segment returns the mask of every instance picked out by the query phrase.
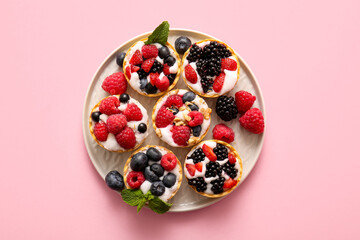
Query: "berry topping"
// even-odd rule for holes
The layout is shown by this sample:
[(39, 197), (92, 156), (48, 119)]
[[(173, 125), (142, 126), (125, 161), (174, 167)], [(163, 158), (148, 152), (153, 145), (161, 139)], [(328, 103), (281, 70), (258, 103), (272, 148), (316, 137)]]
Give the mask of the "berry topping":
[(244, 113), (250, 109), (255, 101), (256, 100), (256, 96), (253, 96), (251, 93), (241, 90), (235, 93), (235, 99), (237, 108), (239, 113)]
[(186, 168), (188, 172), (191, 176), (194, 176), (196, 171), (196, 169), (195, 164), (186, 164)]
[(210, 91), (212, 87), (214, 81), (212, 77), (201, 77), (201, 85), (204, 93), (206, 93)]
[(230, 96), (221, 96), (217, 99), (216, 106), (216, 112), (219, 117), (223, 120), (225, 121), (229, 121), (236, 118), (237, 116), (238, 111), (237, 110), (234, 98)]
[(136, 104), (132, 103), (129, 103), (123, 113), (126, 117), (127, 121), (140, 121), (143, 117), (143, 115), (140, 109)]
[(150, 74), (144, 71), (144, 70), (140, 68), (141, 69), (137, 71), (137, 72), (139, 79), (143, 79), (148, 77), (147, 76)]
[(153, 65), (150, 71), (152, 72), (156, 72), (161, 73), (163, 69), (163, 65), (159, 62), (156, 60), (155, 60)]
[(190, 64), (185, 67), (185, 76), (188, 81), (193, 84), (197, 83), (197, 75), (195, 71), (191, 65)]
[(223, 145), (219, 143), (217, 143), (215, 148), (213, 150), (217, 157), (217, 160), (220, 161), (226, 159), (228, 156), (228, 149)]
[(121, 72), (116, 72), (118, 73), (113, 73), (113, 74), (105, 78), (105, 79), (102, 84), (102, 88), (107, 92), (112, 95), (116, 95), (121, 94), (125, 92), (127, 88), (127, 82), (123, 73)]
[(145, 133), (147, 130), (147, 125), (144, 123), (140, 123), (138, 126), (138, 131), (141, 133)]
[(202, 113), (201, 113), (197, 111), (190, 111), (192, 112), (188, 113), (188, 116), (192, 118), (191, 119), (188, 123), (188, 124), (190, 127), (194, 127), (202, 124), (203, 122), (203, 117)]
[(145, 92), (148, 94), (155, 94), (157, 91), (158, 90), (156, 86), (152, 85), (149, 81), (145, 87)]
[(144, 90), (148, 82), (147, 78), (142, 78), (144, 79), (140, 79), (140, 89), (143, 90)]
[(158, 55), (158, 50), (156, 46), (154, 45), (144, 45), (141, 50), (144, 58), (146, 59), (151, 58), (156, 58)]
[(217, 157), (213, 151), (213, 149), (207, 145), (205, 144), (203, 144), (202, 149), (205, 155), (209, 160), (214, 162), (215, 161), (217, 160)]
[(198, 192), (204, 192), (207, 188), (207, 184), (204, 179), (203, 177), (200, 177), (191, 179), (188, 181), (189, 185), (191, 185), (195, 187)]
[(127, 124), (127, 122), (126, 117), (122, 114), (115, 114), (109, 116), (106, 122), (107, 128), (109, 133), (111, 133), (115, 135), (119, 133)]
[(163, 183), (164, 182), (158, 181), (157, 182), (153, 182), (151, 185), (150, 189), (151, 193), (155, 196), (159, 196), (163, 195), (163, 194), (165, 191), (165, 187)]
[(203, 54), (203, 50), (198, 45), (194, 44), (193, 44), (190, 49), (190, 51), (186, 59), (190, 62), (195, 62), (196, 60), (201, 58)]
[(140, 67), (139, 66), (131, 65), (130, 67), (131, 73), (136, 72), (140, 70)]
[(188, 107), (193, 111), (199, 111), (199, 107), (195, 104), (189, 104)]
[(116, 62), (118, 66), (123, 67), (123, 62), (126, 55), (126, 53), (124, 52), (119, 53), (116, 57)]
[(175, 126), (171, 129), (172, 133), (172, 137), (175, 143), (179, 145), (180, 146), (187, 146), (187, 141), (189, 140), (190, 136), (190, 128), (187, 126)]
[(202, 129), (201, 125), (196, 126), (191, 128), (192, 129), (192, 133), (195, 137), (199, 137)]
[(212, 177), (221, 176), (222, 170), (221, 166), (220, 166), (219, 162), (210, 162), (206, 164), (206, 168), (205, 177), (207, 178)]
[(146, 154), (149, 160), (151, 160), (157, 162), (161, 160), (162, 156), (161, 152), (157, 149), (153, 147), (151, 147), (147, 149)]
[(95, 113), (94, 111), (91, 115), (92, 120), (95, 122), (99, 122), (100, 120), (100, 118), (101, 112), (97, 111)]
[(158, 78), (155, 83), (155, 85), (161, 92), (165, 91), (169, 88), (170, 84), (169, 79), (165, 76), (164, 76), (160, 79)]
[(146, 60), (141, 64), (141, 67), (146, 73), (150, 72), (151, 68), (153, 65), (155, 61), (155, 58), (151, 58)]
[(157, 114), (155, 119), (155, 123), (156, 127), (161, 128), (163, 128), (167, 126), (172, 123), (175, 117), (172, 112), (168, 110), (165, 106), (162, 106), (159, 110)]
[(247, 130), (255, 134), (260, 134), (264, 132), (264, 119), (261, 111), (257, 108), (253, 108), (253, 109), (248, 110), (243, 116), (239, 118), (240, 125), (244, 127)]
[(172, 56), (170, 55), (164, 59), (164, 63), (168, 65), (170, 67), (174, 65), (176, 61), (176, 59)]
[(137, 49), (131, 58), (129, 62), (129, 63), (134, 65), (138, 65), (143, 63), (143, 58), (140, 51), (138, 50)]
[(144, 173), (145, 179), (149, 181), (150, 182), (154, 182), (159, 181), (159, 177), (152, 171), (151, 172), (150, 167), (146, 167)]
[(235, 71), (237, 68), (237, 62), (234, 60), (230, 58), (226, 58), (221, 60), (221, 69), (222, 71), (226, 69), (226, 70)]
[(130, 166), (133, 171), (144, 171), (144, 170), (148, 165), (148, 158), (146, 154), (142, 152), (137, 152), (131, 159)]
[(236, 163), (236, 159), (233, 153), (229, 152), (228, 155), (228, 159), (230, 164), (235, 164)]
[(212, 190), (214, 194), (219, 194), (223, 192), (224, 191), (223, 188), (224, 183), (225, 179), (226, 178), (223, 177), (216, 179), (210, 182), (212, 185), (211, 190)]
[(197, 163), (195, 165), (196, 170), (200, 172), (202, 172), (202, 166), (203, 166), (201, 162)]
[(169, 64), (164, 64), (163, 67), (163, 71), (165, 75), (169, 75), (170, 73), (170, 69), (168, 65)]
[(167, 76), (170, 82), (170, 85), (173, 84), (174, 81), (177, 75), (178, 74), (170, 74)]
[(178, 38), (177, 38), (175, 42), (175, 47), (176, 51), (180, 54), (184, 54), (189, 48), (191, 45), (191, 41), (188, 37), (182, 36)]
[(189, 159), (193, 159), (193, 161), (195, 164), (204, 160), (205, 159), (205, 155), (202, 149), (200, 148), (199, 148), (195, 150), (190, 157), (187, 158)]
[(196, 98), (196, 94), (194, 92), (188, 91), (190, 92), (186, 92), (182, 97), (183, 103), (189, 102), (194, 100)]
[(226, 124), (217, 124), (214, 128), (212, 132), (213, 132), (213, 138), (219, 140), (229, 143), (233, 142), (235, 134), (233, 130), (225, 125)]
[(105, 181), (108, 187), (114, 190), (121, 190), (123, 189), (125, 185), (124, 182), (123, 177), (118, 171), (114, 170), (108, 173), (105, 178)]
[(170, 108), (168, 109), (174, 114), (172, 115), (176, 115), (179, 111), (179, 109), (174, 106), (173, 106)]
[(100, 123), (96, 123), (93, 129), (94, 134), (97, 140), (102, 141), (106, 141), (108, 136), (108, 132), (106, 124), (103, 122), (98, 122)]
[(220, 92), (223, 86), (225, 78), (225, 73), (220, 73), (215, 79), (213, 85), (213, 90), (216, 92)]
[(127, 66), (125, 70), (125, 73), (128, 79), (131, 79), (131, 71), (130, 66)]
[(170, 52), (167, 46), (162, 46), (162, 47), (158, 49), (158, 54), (161, 59), (163, 59), (170, 55)]
[(125, 127), (120, 133), (116, 135), (116, 139), (119, 145), (125, 149), (131, 149), (135, 147), (136, 143), (136, 139), (134, 131), (129, 127)]
[(227, 179), (224, 183), (223, 188), (225, 189), (229, 189), (233, 187), (237, 184), (237, 181), (231, 178)]
[(136, 189), (140, 188), (141, 184), (145, 181), (145, 178), (143, 173), (138, 171), (131, 171), (127, 176), (127, 182), (130, 188), (135, 189)]
[(222, 170), (230, 177), (234, 179), (236, 178), (238, 170), (235, 168), (235, 164), (231, 164), (228, 160), (223, 166), (222, 164)]
[(171, 188), (176, 182), (176, 175), (172, 173), (167, 173), (169, 174), (165, 175), (162, 181), (165, 186), (169, 188)]
[(155, 86), (155, 85), (159, 78), (159, 73), (155, 72), (157, 73), (150, 73), (149, 77), (150, 75), (150, 83)]
[(120, 102), (122, 103), (126, 103), (130, 100), (130, 96), (128, 94), (124, 93), (125, 94), (121, 94), (119, 98)]
[(164, 155), (163, 155), (160, 162), (161, 166), (167, 171), (171, 171), (172, 170), (176, 167), (177, 163), (177, 159), (175, 155), (172, 153), (168, 153)]
[(159, 177), (163, 176), (164, 172), (164, 169), (160, 164), (156, 163), (154, 165), (153, 163), (150, 167), (151, 172), (152, 171)]
[(183, 103), (182, 99), (180, 95), (170, 95), (167, 99), (164, 105), (164, 106), (168, 107), (172, 107), (173, 105), (178, 108), (180, 108), (183, 104)]
[(121, 106), (120, 105), (120, 102), (118, 98), (116, 97), (111, 96), (111, 97), (106, 98), (101, 101), (99, 108), (100, 112), (105, 114), (108, 115), (116, 114), (120, 113), (120, 111), (117, 107)]

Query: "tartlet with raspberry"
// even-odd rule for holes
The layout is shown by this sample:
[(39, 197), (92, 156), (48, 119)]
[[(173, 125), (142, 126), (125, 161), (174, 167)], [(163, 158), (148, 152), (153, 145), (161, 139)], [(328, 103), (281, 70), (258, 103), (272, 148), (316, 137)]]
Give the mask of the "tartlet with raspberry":
[(142, 39), (131, 46), (127, 52), (123, 63), (123, 67), (126, 78), (131, 87), (140, 94), (147, 96), (154, 97), (162, 95), (173, 88), (176, 84), (179, 78), (180, 74), (181, 60), (173, 46), (167, 42), (165, 46), (159, 43), (145, 44), (148, 39)]
[(187, 147), (195, 145), (204, 138), (209, 129), (211, 120), (211, 109), (203, 99), (191, 91), (183, 89), (177, 89), (169, 92), (158, 100), (153, 109), (152, 116), (153, 126), (158, 137), (168, 144), (174, 147)]
[(158, 197), (165, 202), (171, 199), (176, 193), (180, 187), (182, 179), (182, 171), (181, 164), (173, 152), (166, 148), (161, 146), (148, 145), (135, 151), (128, 159), (124, 167), (124, 179), (126, 187), (132, 189), (140, 189), (144, 195), (150, 191), (152, 195)]
[(184, 165), (185, 176), (189, 185), (193, 190), (202, 195), (207, 197), (214, 198), (225, 196), (235, 189), (240, 181), (242, 173), (242, 161), (239, 155), (232, 146), (222, 141), (216, 140), (208, 140), (200, 143), (193, 148), (187, 155)]
[(234, 51), (226, 44), (220, 41), (212, 39), (208, 39), (194, 43), (185, 53), (182, 60), (182, 69), (184, 81), (191, 90), (204, 97), (216, 97), (225, 94), (233, 89), (239, 79), (240, 73), (240, 63)]
[(125, 93), (124, 94), (111, 96), (105, 98), (95, 105), (91, 112), (89, 119), (89, 126), (90, 132), (95, 141), (104, 149), (114, 152), (123, 152), (130, 151), (139, 147), (148, 135), (148, 117), (146, 109), (136, 100)]

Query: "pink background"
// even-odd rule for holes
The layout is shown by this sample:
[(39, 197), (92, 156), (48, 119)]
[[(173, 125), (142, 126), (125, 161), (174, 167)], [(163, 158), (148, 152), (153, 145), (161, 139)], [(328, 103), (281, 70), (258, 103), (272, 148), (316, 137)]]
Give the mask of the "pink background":
[[(359, 135), (360, 41), (360, 1), (294, 1), (290, 0), (256, 1), (170, 1), (141, 3), (132, 1), (77, 1), (9, 0), (0, 2), (0, 21), (1, 31), (0, 58), (2, 91), (0, 97), (1, 113), (0, 239), (137, 239), (155, 236), (161, 239), (177, 239), (215, 237), (234, 239), (360, 239), (360, 187)], [(157, 26), (163, 20), (168, 20), (172, 27), (198, 30), (222, 39), (235, 49), (248, 63), (257, 77), (264, 95), (267, 112), (267, 131), (263, 151), (253, 171), (243, 184), (229, 197), (209, 207), (193, 212), (157, 215), (145, 208), (138, 216), (135, 209), (124, 204), (118, 194), (108, 189), (91, 164), (83, 142), (81, 121), (83, 101), (93, 74), (106, 56), (125, 41)]]

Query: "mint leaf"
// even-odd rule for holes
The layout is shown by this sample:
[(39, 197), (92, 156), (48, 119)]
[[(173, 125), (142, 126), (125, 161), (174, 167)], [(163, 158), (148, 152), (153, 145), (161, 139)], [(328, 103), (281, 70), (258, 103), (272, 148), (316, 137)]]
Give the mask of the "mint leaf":
[(137, 206), (137, 213), (139, 213), (139, 212), (145, 204), (147, 202), (146, 198), (143, 198), (139, 204)]
[(149, 201), (155, 198), (154, 194), (153, 196), (150, 190), (143, 196), (145, 197), (147, 201)]
[(163, 45), (166, 45), (168, 37), (169, 31), (169, 24), (167, 21), (163, 21), (152, 33), (148, 38), (148, 39), (145, 43), (146, 45), (154, 43), (159, 43)]
[(122, 198), (124, 202), (125, 202), (131, 206), (136, 206), (138, 205), (145, 199), (145, 203), (146, 202), (144, 195), (140, 189), (135, 190), (129, 189), (124, 189), (121, 193)]
[(155, 197), (149, 201), (149, 207), (155, 212), (159, 214), (162, 214), (166, 212), (171, 208), (172, 204), (162, 201), (160, 198), (156, 197)]

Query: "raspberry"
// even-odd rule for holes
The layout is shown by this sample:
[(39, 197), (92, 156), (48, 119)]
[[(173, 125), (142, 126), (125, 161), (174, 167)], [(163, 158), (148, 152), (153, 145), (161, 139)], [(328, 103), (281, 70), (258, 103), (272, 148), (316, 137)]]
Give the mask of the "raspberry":
[(202, 124), (203, 122), (203, 117), (202, 113), (201, 113), (197, 111), (192, 111), (187, 115), (192, 118), (191, 119), (188, 123), (188, 124), (190, 127), (194, 127)]
[(217, 157), (212, 148), (205, 144), (203, 144), (202, 149), (206, 156), (210, 161), (215, 162), (217, 159)]
[(131, 73), (136, 72), (141, 69), (140, 68), (140, 67), (133, 65), (131, 65), (131, 69), (130, 67)]
[(127, 125), (127, 121), (125, 116), (122, 114), (116, 114), (109, 116), (109, 117), (106, 122), (107, 126), (109, 132), (116, 135), (117, 134)]
[(118, 98), (116, 97), (110, 96), (112, 97), (108, 97), (102, 100), (100, 104), (99, 109), (100, 112), (105, 114), (108, 115), (116, 114), (120, 113), (120, 111), (117, 107), (121, 106), (120, 105), (120, 102)]
[(159, 73), (157, 72), (153, 73), (150, 73), (150, 81), (151, 85), (155, 86), (156, 83), (159, 78)]
[(143, 116), (141, 111), (139, 107), (135, 104), (133, 103), (129, 103), (126, 108), (123, 112), (123, 113), (126, 117), (127, 121), (139, 121), (141, 120)]
[(144, 58), (146, 59), (151, 58), (156, 58), (158, 55), (158, 50), (156, 46), (154, 45), (144, 45), (141, 50)]
[(157, 114), (155, 119), (155, 123), (156, 127), (161, 128), (163, 128), (167, 126), (172, 123), (175, 117), (172, 112), (168, 110), (165, 106), (162, 106), (159, 110)]
[(241, 90), (235, 93), (235, 100), (237, 108), (240, 113), (244, 113), (249, 110), (252, 106), (255, 100), (256, 100), (256, 96), (253, 96), (251, 93)]
[(188, 81), (193, 84), (195, 84), (197, 81), (197, 75), (195, 71), (192, 67), (191, 65), (187, 65), (185, 68), (185, 76)]
[(124, 148), (126, 149), (130, 149), (134, 148), (136, 144), (136, 140), (134, 131), (129, 127), (126, 126), (121, 132), (116, 135), (116, 139), (119, 145)]
[(163, 155), (160, 163), (163, 168), (167, 171), (170, 171), (174, 169), (177, 164), (177, 160), (176, 156), (172, 153), (168, 153), (164, 155)]
[(236, 163), (236, 159), (234, 155), (233, 153), (232, 155), (231, 151), (229, 154), (228, 152), (228, 160), (230, 164), (235, 164)]
[(131, 79), (131, 70), (130, 66), (127, 66), (125, 70), (125, 73), (128, 79)]
[(219, 140), (229, 143), (233, 142), (234, 140), (234, 135), (235, 135), (233, 130), (225, 125), (225, 124), (220, 123), (222, 124), (217, 124), (213, 129), (213, 138)]
[(136, 50), (132, 57), (131, 58), (129, 62), (129, 63), (134, 65), (138, 65), (143, 63), (143, 59), (141, 54), (139, 50)]
[(172, 107), (172, 105), (174, 105), (178, 108), (180, 108), (183, 104), (182, 97), (178, 95), (170, 95), (167, 99), (164, 105), (164, 106), (168, 107)]
[(161, 92), (165, 91), (169, 88), (170, 84), (170, 83), (169, 79), (165, 76), (164, 76), (160, 79), (158, 78), (155, 84), (155, 85)]
[(145, 181), (145, 178), (143, 173), (139, 171), (132, 171), (130, 172), (129, 172), (126, 178), (126, 180), (130, 188), (135, 189), (136, 189), (140, 188), (141, 184)]
[(187, 146), (187, 142), (190, 137), (190, 128), (187, 126), (175, 126), (171, 129), (172, 133), (172, 137), (175, 143), (181, 146)]
[(98, 122), (100, 123), (96, 123), (93, 129), (94, 134), (97, 140), (102, 141), (106, 141), (108, 136), (108, 132), (106, 124), (103, 122)]
[(165, 75), (169, 75), (170, 73), (170, 69), (168, 65), (168, 64), (165, 63), (163, 66), (163, 71)]
[(261, 111), (257, 108), (253, 108), (253, 109), (248, 110), (243, 116), (239, 118), (240, 125), (244, 127), (247, 130), (255, 134), (258, 134), (263, 133), (264, 129), (264, 119)]
[(215, 79), (213, 85), (213, 90), (216, 92), (220, 92), (223, 86), (225, 78), (225, 73), (220, 73)]
[(121, 72), (117, 72), (105, 78), (105, 79), (102, 84), (102, 88), (107, 92), (112, 95), (116, 95), (123, 94), (125, 91), (126, 93), (127, 86), (127, 82), (123, 73)]
[(225, 69), (228, 70), (233, 71), (237, 69), (237, 62), (234, 60), (230, 58), (225, 58), (221, 60), (221, 70), (224, 71)]
[(142, 63), (141, 67), (147, 74), (151, 69), (151, 68), (153, 65), (155, 61), (155, 58), (151, 58), (146, 60)]

